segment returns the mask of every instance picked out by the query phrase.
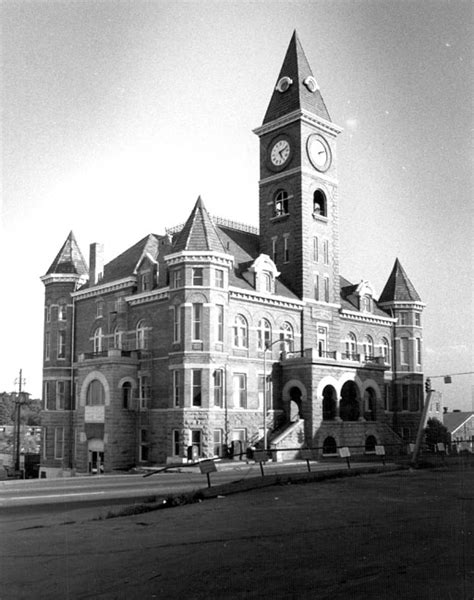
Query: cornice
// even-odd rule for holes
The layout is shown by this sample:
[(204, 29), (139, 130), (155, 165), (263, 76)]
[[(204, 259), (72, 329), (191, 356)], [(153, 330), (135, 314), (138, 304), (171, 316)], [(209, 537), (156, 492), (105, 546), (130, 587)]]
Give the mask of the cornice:
[(329, 134), (335, 136), (342, 132), (343, 128), (308, 111), (303, 109), (298, 109), (271, 122), (258, 127), (253, 130), (253, 133), (260, 136), (271, 132), (300, 119), (307, 124), (315, 125), (324, 132)]
[(169, 295), (169, 286), (155, 290), (148, 291), (133, 295), (124, 297), (125, 299), (131, 306), (136, 305), (142, 304), (154, 301), (158, 301), (168, 299)]
[(180, 263), (184, 260), (191, 262), (209, 262), (221, 265), (227, 264), (231, 267), (234, 263), (234, 257), (231, 255), (226, 253), (207, 251), (188, 251), (184, 250), (179, 252), (167, 255), (164, 259), (170, 266)]
[(290, 300), (282, 296), (276, 295), (263, 295), (249, 290), (243, 291), (242, 289), (230, 286), (229, 289), (229, 294), (231, 298), (233, 298), (253, 302), (257, 302), (268, 305), (279, 307), (293, 308), (298, 310), (305, 306), (305, 302), (298, 300)]
[(82, 275), (74, 274), (50, 273), (52, 274), (47, 274), (39, 278), (46, 285), (52, 283), (76, 283), (80, 281), (83, 277)]
[(380, 307), (384, 308), (388, 308), (405, 309), (411, 310), (415, 308), (419, 308), (421, 310), (426, 307), (426, 304), (420, 301), (386, 301), (388, 302), (378, 303)]
[(396, 323), (397, 319), (389, 317), (383, 317), (375, 315), (368, 313), (362, 313), (346, 310), (348, 309), (342, 309), (340, 312), (341, 317), (349, 320), (356, 321), (382, 324), (389, 325)]
[(121, 279), (108, 283), (96, 286), (75, 292), (71, 294), (73, 298), (83, 299), (96, 296), (126, 288), (136, 284), (136, 276)]

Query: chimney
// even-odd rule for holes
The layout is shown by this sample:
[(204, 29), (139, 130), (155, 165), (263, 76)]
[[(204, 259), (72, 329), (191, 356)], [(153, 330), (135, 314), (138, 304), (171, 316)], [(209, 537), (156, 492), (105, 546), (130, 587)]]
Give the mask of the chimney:
[(95, 243), (90, 244), (89, 265), (89, 287), (93, 286), (97, 284), (102, 280), (103, 274), (103, 244)]

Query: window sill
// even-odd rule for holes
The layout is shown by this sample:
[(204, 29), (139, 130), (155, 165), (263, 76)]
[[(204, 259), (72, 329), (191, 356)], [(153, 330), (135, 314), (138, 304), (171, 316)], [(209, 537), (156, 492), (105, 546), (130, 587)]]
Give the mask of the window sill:
[(273, 222), (277, 222), (289, 218), (290, 214), (291, 213), (287, 213), (280, 215), (276, 215), (270, 218), (270, 221)]
[(328, 222), (328, 218), (324, 216), (314, 212), (312, 214), (314, 220), (319, 221), (323, 223), (327, 223)]

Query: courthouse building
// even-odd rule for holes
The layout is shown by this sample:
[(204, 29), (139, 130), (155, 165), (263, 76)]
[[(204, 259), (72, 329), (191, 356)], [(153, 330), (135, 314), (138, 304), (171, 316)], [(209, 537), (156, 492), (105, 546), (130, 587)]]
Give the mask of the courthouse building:
[(192, 450), (194, 457), (222, 456), (251, 444), (264, 444), (293, 456), (303, 446), (315, 448), (315, 456), (335, 454), (337, 446), (351, 446), (354, 452), (372, 452), (376, 443), (395, 449), (415, 437), (422, 406), (422, 302), (398, 259), (378, 299), (369, 281), (349, 281), (339, 274), (339, 207), (336, 142), (342, 129), (332, 121), (296, 33), (291, 40), (261, 127), (254, 130), (260, 141), (259, 229), (210, 215), (199, 197), (184, 225), (149, 234), (104, 266), (102, 245), (91, 244), (88, 266), (71, 231), (43, 278), (45, 296), (42, 476), (121, 470), (135, 466), (186, 460)]

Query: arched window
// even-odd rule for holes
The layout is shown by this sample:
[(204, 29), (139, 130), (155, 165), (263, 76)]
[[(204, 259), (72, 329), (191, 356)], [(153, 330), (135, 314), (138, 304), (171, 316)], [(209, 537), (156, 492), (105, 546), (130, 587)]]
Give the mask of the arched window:
[(381, 349), (381, 355), (383, 356), (384, 360), (385, 363), (390, 364), (390, 346), (389, 342), (386, 338), (382, 338)]
[(313, 216), (318, 216), (327, 217), (327, 203), (325, 193), (319, 189), (314, 192), (313, 197)]
[(356, 421), (360, 418), (359, 396), (358, 389), (354, 381), (346, 381), (342, 387), (341, 392), (341, 396), (339, 406), (339, 415), (342, 421)]
[(377, 441), (375, 437), (376, 436), (370, 435), (366, 438), (365, 445), (365, 452), (368, 453), (374, 453), (375, 451), (375, 446), (377, 445)]
[(350, 332), (347, 337), (345, 344), (345, 358), (352, 360), (357, 360), (357, 339), (354, 333)]
[(87, 389), (86, 402), (86, 406), (100, 406), (105, 404), (105, 392), (104, 388), (102, 384), (99, 380), (95, 379), (90, 382), (90, 383)]
[(263, 284), (262, 288), (264, 289), (262, 290), (269, 293), (272, 292), (273, 285), (273, 278), (271, 273), (265, 270), (262, 274)]
[(234, 346), (238, 348), (248, 348), (248, 325), (246, 319), (241, 315), (237, 315), (234, 320), (233, 333)]
[(364, 295), (360, 298), (361, 302), (361, 310), (365, 312), (372, 312), (372, 300), (371, 296), (366, 294), (367, 295)]
[(132, 391), (132, 386), (130, 382), (125, 382), (122, 386), (122, 404), (124, 409), (130, 409), (131, 407)]
[(323, 420), (334, 420), (336, 416), (336, 391), (332, 386), (328, 385), (323, 389), (323, 400), (322, 404), (323, 416)]
[(103, 331), (101, 327), (99, 327), (94, 331), (93, 338), (93, 352), (96, 353), (102, 352), (103, 348)]
[(365, 360), (369, 360), (373, 359), (374, 355), (374, 344), (373, 339), (371, 336), (367, 335), (364, 340), (363, 345), (364, 350)]
[(258, 349), (263, 351), (267, 348), (271, 341), (272, 333), (271, 325), (267, 319), (260, 319), (258, 326)]
[(114, 332), (113, 338), (114, 340), (114, 348), (118, 349), (122, 349), (123, 345), (123, 331), (120, 330), (119, 327), (115, 327)]
[(146, 349), (147, 345), (147, 329), (146, 324), (144, 320), (140, 320), (137, 325), (136, 330), (136, 349)]
[(289, 198), (288, 193), (284, 190), (278, 190), (275, 195), (274, 200), (274, 216), (283, 216), (289, 214), (288, 199)]
[(335, 439), (330, 436), (326, 438), (325, 439), (323, 443), (323, 454), (336, 454), (337, 452), (337, 445)]
[(280, 334), (280, 349), (283, 353), (283, 351), (293, 351), (293, 345), (294, 337), (293, 328), (290, 323), (284, 322), (281, 327)]

